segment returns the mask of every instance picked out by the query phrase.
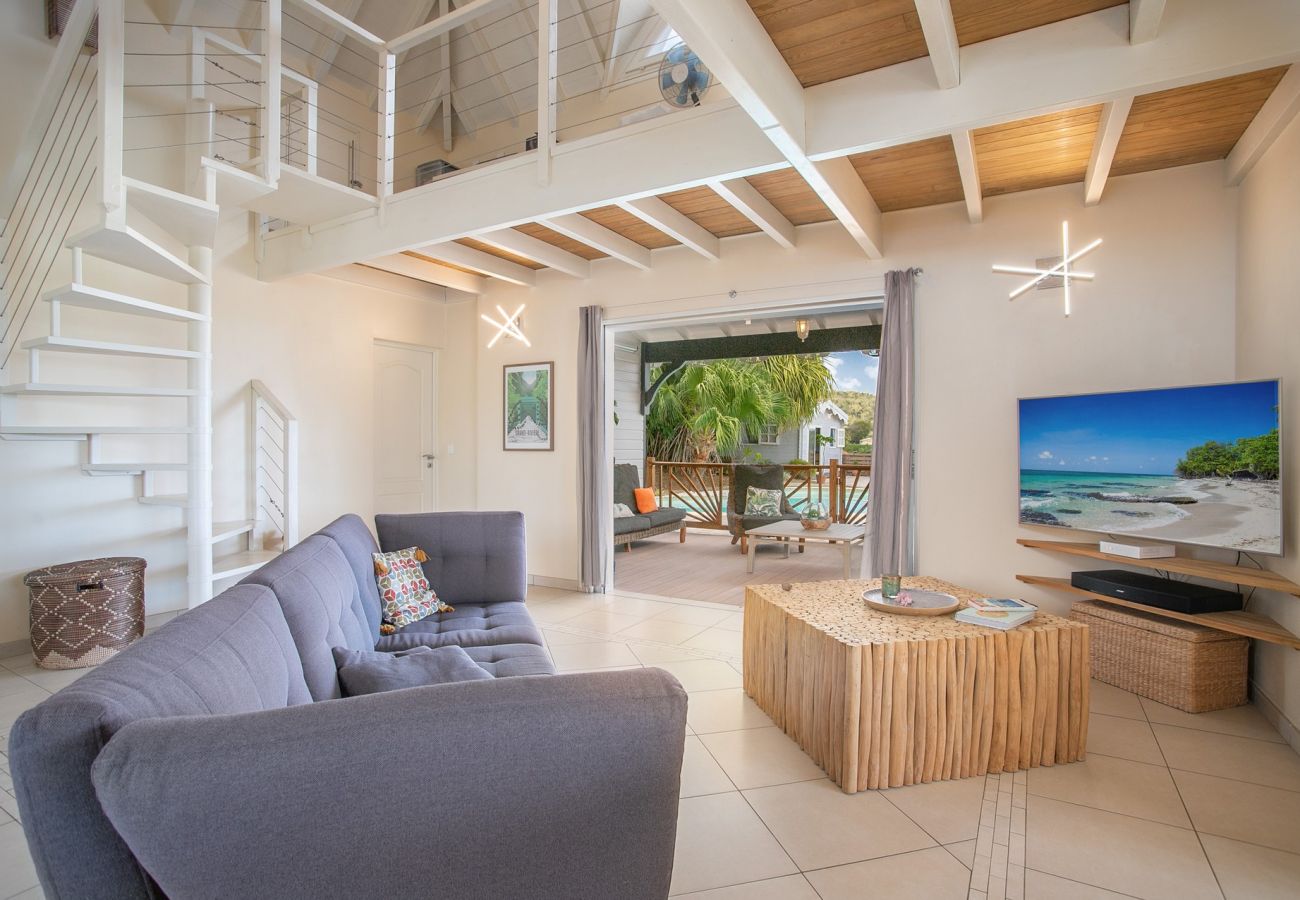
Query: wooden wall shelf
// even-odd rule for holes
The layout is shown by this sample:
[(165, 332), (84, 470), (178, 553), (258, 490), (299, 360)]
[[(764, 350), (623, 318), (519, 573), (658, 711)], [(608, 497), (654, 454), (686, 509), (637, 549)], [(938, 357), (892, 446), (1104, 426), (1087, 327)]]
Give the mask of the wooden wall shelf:
[(1171, 572), (1239, 585), (1276, 591), (1300, 597), (1300, 585), (1274, 572), (1258, 568), (1179, 557), (1152, 559), (1135, 559), (1101, 552), (1098, 543), (1057, 541), (1021, 538), (1016, 541), (1022, 546), (1095, 559), (1146, 569)]
[(1190, 614), (1162, 609), (1078, 588), (1067, 579), (1052, 577), (1017, 574), (1017, 579), (1021, 582), (1076, 594), (1107, 603), (1143, 611), (1159, 616), (1188, 622), (1243, 636), (1300, 650), (1300, 639), (1270, 618), (1246, 611), (1236, 611)]

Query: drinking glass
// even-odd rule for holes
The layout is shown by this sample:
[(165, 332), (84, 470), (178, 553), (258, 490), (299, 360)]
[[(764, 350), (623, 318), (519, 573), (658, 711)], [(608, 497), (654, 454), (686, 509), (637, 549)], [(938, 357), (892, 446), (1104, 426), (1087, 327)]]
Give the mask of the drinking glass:
[(881, 580), (881, 589), (882, 595), (885, 599), (894, 600), (898, 595), (901, 588), (901, 576), (896, 574), (884, 574)]

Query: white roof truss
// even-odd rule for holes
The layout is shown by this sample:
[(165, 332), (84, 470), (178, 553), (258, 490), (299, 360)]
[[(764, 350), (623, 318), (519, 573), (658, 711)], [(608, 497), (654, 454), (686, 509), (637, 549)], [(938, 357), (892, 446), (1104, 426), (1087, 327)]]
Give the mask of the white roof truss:
[(461, 244), (450, 242), (417, 248), (415, 252), (430, 258), (473, 270), (481, 274), (522, 286), (533, 286), (535, 282), (535, 270)]
[(511, 253), (577, 278), (586, 278), (590, 276), (590, 262), (584, 258), (511, 228), (476, 235), (475, 239), (496, 249)]
[(955, 88), (960, 82), (960, 52), (950, 0), (914, 0), (938, 86), (943, 89)]
[(1165, 10), (1166, 0), (1129, 0), (1128, 8), (1129, 14), (1129, 34), (1130, 42), (1134, 44), (1149, 42), (1156, 38)]
[(768, 200), (743, 178), (711, 180), (708, 186), (783, 247), (792, 250), (797, 242), (794, 225), (772, 205)]
[(1119, 141), (1133, 103), (1133, 97), (1122, 97), (1104, 103), (1084, 183), (1085, 205), (1094, 205), (1100, 202)]
[(1239, 185), (1259, 159), (1300, 112), (1300, 65), (1293, 65), (1283, 77), (1227, 157), (1227, 179), (1229, 185)]

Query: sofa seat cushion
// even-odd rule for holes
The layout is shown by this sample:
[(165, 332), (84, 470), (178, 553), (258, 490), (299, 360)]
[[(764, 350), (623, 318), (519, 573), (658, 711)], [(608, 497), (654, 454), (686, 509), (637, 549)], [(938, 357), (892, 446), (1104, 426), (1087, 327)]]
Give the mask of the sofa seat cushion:
[(332, 648), (344, 694), (349, 697), (415, 687), (475, 680), (486, 680), (494, 677), (486, 669), (480, 666), (458, 646), (449, 646), (440, 648), (418, 647), (395, 653), (355, 651), (344, 648)]
[(620, 535), (642, 531), (653, 527), (652, 522), (648, 516), (636, 515), (634, 516), (618, 518), (614, 519), (614, 535)]
[(532, 644), (509, 644), (464, 648), (467, 655), (476, 663), (496, 678), (555, 674), (554, 665), (548, 653), (543, 647)]
[(374, 648), (380, 651), (393, 651), (413, 646), (437, 647), (451, 645), (467, 647), (513, 644), (531, 644), (544, 647), (543, 636), (522, 602), (500, 602), (484, 604), (469, 603), (457, 605), (452, 612), (434, 614), (398, 630), (395, 634), (381, 637)]
[(672, 524), (682, 521), (686, 515), (686, 510), (680, 508), (670, 507), (663, 507), (646, 514), (644, 516), (650, 520), (652, 527), (657, 527)]

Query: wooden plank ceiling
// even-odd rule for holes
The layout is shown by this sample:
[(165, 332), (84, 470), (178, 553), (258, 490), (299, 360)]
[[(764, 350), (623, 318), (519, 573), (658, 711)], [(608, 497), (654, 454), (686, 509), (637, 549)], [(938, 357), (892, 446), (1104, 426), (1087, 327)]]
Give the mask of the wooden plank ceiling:
[[(749, 4), (798, 79), (806, 87), (926, 56), (928, 52), (913, 0), (748, 0)], [(951, 5), (959, 44), (966, 45), (1120, 5), (1126, 0), (952, 0)]]
[(952, 140), (947, 136), (850, 156), (850, 160), (882, 212), (960, 201), (964, 196)]
[(1100, 119), (1101, 105), (1079, 108), (975, 130), (974, 143), (982, 190), (984, 197), (1082, 181), (1085, 175)]
[(1110, 174), (1117, 176), (1226, 158), (1289, 67), (1283, 66), (1142, 96), (1135, 99), (1115, 154)]
[[(1284, 66), (1238, 76), (1137, 97), (1121, 137), (1110, 174), (1116, 176), (1225, 158), (1287, 70)], [(987, 197), (1084, 181), (1103, 107), (1094, 105), (986, 127), (973, 133), (982, 196)], [(849, 157), (851, 163), (883, 212), (962, 201), (964, 196), (951, 136), (946, 135)], [(833, 220), (834, 215), (794, 169), (789, 167), (750, 177), (746, 180), (795, 226)], [(719, 238), (759, 232), (759, 228), (707, 186), (662, 194), (664, 202)], [(615, 205), (582, 212), (585, 217), (649, 249), (677, 246), (677, 241)], [(521, 232), (588, 259), (601, 258), (605, 254), (534, 223), (518, 226)], [(459, 243), (535, 269), (540, 265), (467, 238)]]

